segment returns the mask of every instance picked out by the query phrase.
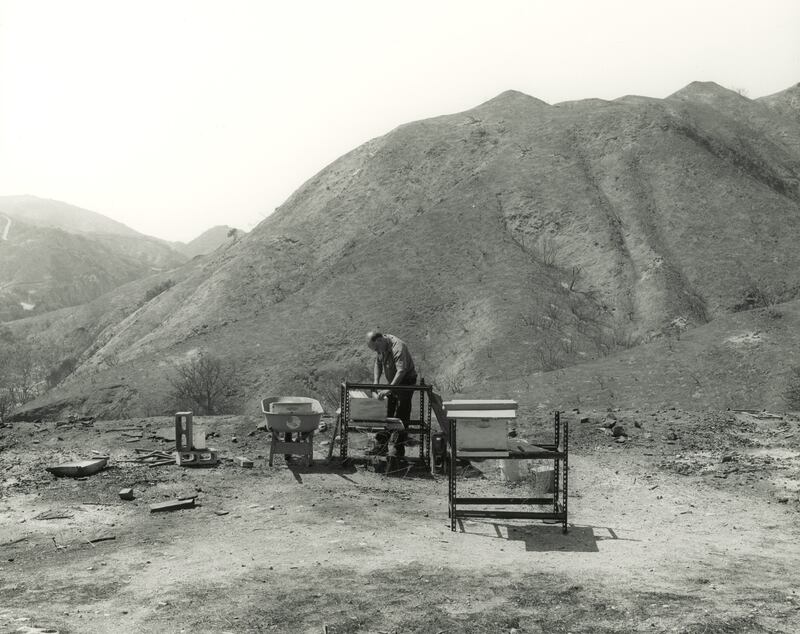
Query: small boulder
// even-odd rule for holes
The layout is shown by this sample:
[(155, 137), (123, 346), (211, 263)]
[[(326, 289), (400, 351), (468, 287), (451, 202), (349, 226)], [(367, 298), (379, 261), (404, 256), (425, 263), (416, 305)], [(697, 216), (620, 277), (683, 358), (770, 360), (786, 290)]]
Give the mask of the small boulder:
[(612, 430), (612, 433), (614, 437), (618, 438), (624, 436), (628, 436), (624, 427), (620, 425), (616, 425)]
[(119, 491), (119, 497), (123, 500), (134, 500), (134, 492), (132, 488), (124, 488)]

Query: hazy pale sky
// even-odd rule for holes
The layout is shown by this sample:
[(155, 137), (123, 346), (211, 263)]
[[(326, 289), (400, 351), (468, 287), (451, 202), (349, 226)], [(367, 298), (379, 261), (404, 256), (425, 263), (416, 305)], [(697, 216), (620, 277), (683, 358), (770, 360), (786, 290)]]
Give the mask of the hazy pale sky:
[(113, 0), (0, 0), (0, 195), (29, 194), (61, 200), (105, 214), (140, 231), (166, 239), (189, 240), (216, 223), (251, 229), (311, 176), (345, 152), (408, 121), (469, 109), (509, 88), (552, 102), (592, 97), (611, 99), (630, 93), (662, 98), (695, 80), (712, 81), (755, 97), (774, 93), (800, 81), (800, 3), (796, 0), (466, 1), (382, 1)]

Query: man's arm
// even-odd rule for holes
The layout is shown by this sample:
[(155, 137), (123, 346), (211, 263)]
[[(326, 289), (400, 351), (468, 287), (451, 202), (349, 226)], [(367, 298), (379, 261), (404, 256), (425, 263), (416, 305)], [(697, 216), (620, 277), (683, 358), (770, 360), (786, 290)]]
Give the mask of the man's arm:
[(378, 384), (382, 375), (382, 368), (376, 355), (374, 362), (373, 369), (373, 383)]
[(390, 383), (391, 386), (399, 385), (408, 372), (408, 366), (406, 357), (409, 355), (406, 345), (397, 343), (392, 348), (391, 352), (394, 359), (396, 371), (395, 375)]
[(404, 368), (402, 371), (399, 367), (396, 373), (390, 384), (392, 386), (399, 385), (402, 380), (407, 372)]

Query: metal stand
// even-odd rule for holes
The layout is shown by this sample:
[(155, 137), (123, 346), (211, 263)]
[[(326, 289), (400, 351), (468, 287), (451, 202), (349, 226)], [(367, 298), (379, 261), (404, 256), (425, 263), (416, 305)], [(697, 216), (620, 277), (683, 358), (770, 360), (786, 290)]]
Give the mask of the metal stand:
[[(568, 494), (568, 421), (561, 422), (560, 412), (556, 411), (554, 415), (554, 443), (528, 447), (517, 445), (510, 446), (507, 459), (553, 460), (554, 466), (553, 497), (458, 497), (457, 492), (457, 420), (450, 419), (448, 434), (448, 442), (450, 455), (448, 481), (448, 508), (451, 531), (455, 531), (457, 519), (471, 517), (513, 519), (533, 519), (562, 521), (562, 533), (567, 533)], [(458, 509), (459, 505), (506, 506), (528, 505), (533, 506), (552, 506), (552, 512), (538, 511), (483, 509)]]
[[(390, 387), (385, 384), (343, 382), (340, 387), (340, 401), (341, 405), (340, 424), (340, 456), (342, 460), (348, 458), (348, 443), (350, 431), (375, 431), (374, 426), (368, 429), (360, 427), (350, 419), (350, 390), (363, 390), (370, 391), (391, 389), (391, 391), (411, 391), (420, 393), (419, 418), (410, 420), (405, 430), (408, 435), (420, 435), (419, 452), (420, 461), (426, 462), (430, 441), (431, 417), (432, 413), (431, 400), (432, 386), (426, 385), (423, 378), (419, 385), (399, 385)], [(383, 421), (373, 421), (378, 423)]]

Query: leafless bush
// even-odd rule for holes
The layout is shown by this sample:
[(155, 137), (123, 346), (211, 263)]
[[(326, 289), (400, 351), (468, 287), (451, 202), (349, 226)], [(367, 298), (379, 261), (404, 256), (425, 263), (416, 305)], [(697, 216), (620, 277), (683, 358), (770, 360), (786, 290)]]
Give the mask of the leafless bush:
[(324, 411), (331, 413), (336, 411), (340, 406), (341, 393), (340, 382), (331, 381), (324, 384), (318, 383), (314, 388), (314, 393), (323, 407)]
[(800, 410), (800, 366), (795, 366), (791, 368), (787, 387), (784, 395), (785, 397), (787, 408), (793, 410)]
[(576, 351), (576, 346), (574, 340), (568, 337), (562, 337), (559, 341), (560, 348), (565, 354), (570, 355), (574, 354)]
[(50, 388), (54, 387), (60, 383), (76, 369), (78, 362), (76, 358), (72, 357), (63, 360), (49, 371), (46, 376), (47, 386)]
[(742, 292), (740, 299), (733, 307), (733, 311), (743, 311), (772, 306), (775, 302), (774, 294), (766, 288), (757, 284), (753, 283)]
[(533, 355), (537, 361), (540, 368), (544, 371), (550, 371), (559, 369), (565, 366), (565, 361), (560, 339), (553, 337), (542, 337), (534, 349)]
[(33, 345), (28, 340), (17, 340), (7, 331), (2, 331), (0, 335), (0, 419), (7, 417), (14, 408), (38, 396), (42, 390), (44, 385), (42, 378), (42, 366)]
[(798, 287), (791, 288), (783, 281), (772, 283), (764, 281), (751, 281), (749, 284), (741, 293), (739, 301), (733, 307), (733, 311), (738, 312), (763, 308), (771, 309), (775, 305), (792, 299), (797, 296), (798, 291)]
[(16, 401), (13, 394), (12, 390), (6, 387), (0, 386), (0, 422), (3, 422), (12, 411), (16, 405)]
[(434, 378), (433, 385), (438, 389), (446, 393), (453, 394), (461, 393), (465, 385), (465, 379), (463, 372), (448, 368)]
[(552, 236), (543, 236), (536, 247), (535, 256), (538, 261), (548, 267), (554, 267), (556, 263), (558, 254), (558, 246), (555, 240)]
[(233, 413), (236, 405), (237, 373), (235, 365), (226, 363), (214, 356), (203, 353), (193, 359), (177, 366), (174, 374), (170, 379), (172, 390), (171, 396), (180, 408), (191, 408), (195, 413), (209, 415)]

